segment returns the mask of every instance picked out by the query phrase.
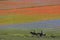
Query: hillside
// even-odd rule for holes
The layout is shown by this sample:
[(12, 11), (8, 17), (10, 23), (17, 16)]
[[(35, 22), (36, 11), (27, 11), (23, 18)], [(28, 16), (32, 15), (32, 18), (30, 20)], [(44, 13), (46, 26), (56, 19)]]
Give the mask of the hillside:
[(12, 24), (21, 23), (32, 22), (36, 21), (49, 20), (55, 20), (60, 19), (60, 6), (59, 5), (57, 6), (47, 6), (39, 7), (27, 8), (16, 9), (4, 10), (0, 10), (0, 24)]

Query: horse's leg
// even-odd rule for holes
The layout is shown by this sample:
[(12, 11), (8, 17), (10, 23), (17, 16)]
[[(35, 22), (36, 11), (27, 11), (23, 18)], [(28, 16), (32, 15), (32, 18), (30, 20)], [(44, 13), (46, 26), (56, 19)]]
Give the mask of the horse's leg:
[(44, 36), (42, 35), (44, 34), (40, 34), (40, 37)]
[(34, 37), (33, 35), (32, 37)]
[(30, 36), (33, 37), (34, 37), (34, 35)]

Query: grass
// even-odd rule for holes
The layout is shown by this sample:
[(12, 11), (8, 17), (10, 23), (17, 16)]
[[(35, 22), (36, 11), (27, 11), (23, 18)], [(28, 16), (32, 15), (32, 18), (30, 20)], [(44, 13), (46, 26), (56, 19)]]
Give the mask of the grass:
[[(28, 30), (30, 29), (25, 30), (19, 29), (0, 29), (0, 40), (60, 40), (60, 31), (58, 30), (53, 29), (49, 29), (43, 28), (45, 29), (36, 29), (35, 28), (36, 32), (41, 32), (39, 31), (44, 30), (44, 34), (45, 33), (48, 35), (45, 37), (35, 37), (37, 36), (31, 37), (32, 35), (28, 32), (32, 31), (32, 29)], [(54, 38), (50, 37), (51, 35), (53, 36), (57, 36)]]

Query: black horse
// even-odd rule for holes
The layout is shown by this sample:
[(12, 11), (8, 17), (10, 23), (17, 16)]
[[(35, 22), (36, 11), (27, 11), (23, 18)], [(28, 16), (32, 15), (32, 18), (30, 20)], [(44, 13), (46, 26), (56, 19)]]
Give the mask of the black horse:
[(46, 36), (46, 34), (40, 33), (38, 33), (40, 37), (45, 36)]
[(34, 36), (38, 36), (38, 33), (33, 32), (29, 32)]
[(45, 36), (47, 35), (43, 33), (43, 31), (39, 32), (41, 33), (38, 33), (40, 37)]
[(42, 32), (44, 31), (39, 32), (41, 33), (31, 32), (29, 32), (33, 35), (38, 36), (43, 37), (41, 36), (45, 36), (47, 35)]

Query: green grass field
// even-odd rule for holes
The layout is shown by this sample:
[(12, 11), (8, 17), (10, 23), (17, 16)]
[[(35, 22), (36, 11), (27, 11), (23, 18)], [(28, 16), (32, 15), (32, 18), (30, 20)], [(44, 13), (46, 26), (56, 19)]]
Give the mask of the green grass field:
[[(28, 30), (24, 29), (0, 29), (0, 40), (60, 40), (60, 30), (59, 32), (60, 29), (54, 29), (50, 28), (52, 29), (48, 28), (42, 28), (38, 29), (26, 29)], [(48, 34), (44, 37), (35, 37), (37, 36), (31, 37), (33, 36), (29, 33), (32, 31), (35, 30), (36, 32), (40, 32), (42, 29), (44, 32), (44, 33)], [(50, 35), (55, 36), (55, 38), (49, 37), (52, 36)]]

